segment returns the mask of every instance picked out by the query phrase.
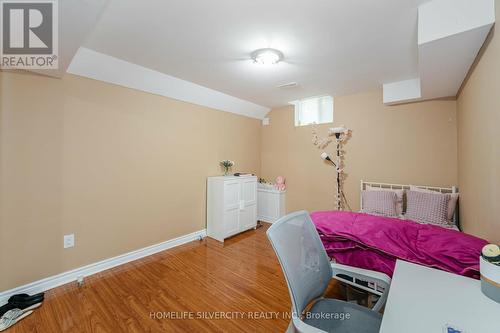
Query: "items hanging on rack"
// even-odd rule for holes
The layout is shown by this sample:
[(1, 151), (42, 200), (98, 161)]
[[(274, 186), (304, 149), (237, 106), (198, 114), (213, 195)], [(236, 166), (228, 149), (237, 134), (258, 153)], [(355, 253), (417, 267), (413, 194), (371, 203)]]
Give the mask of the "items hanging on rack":
[(322, 159), (330, 163), (335, 166), (336, 174), (336, 182), (335, 205), (337, 210), (351, 209), (345, 196), (343, 189), (344, 181), (347, 175), (344, 171), (344, 163), (345, 151), (343, 150), (343, 146), (351, 136), (352, 132), (351, 130), (343, 126), (328, 129), (328, 137), (322, 138), (318, 136), (318, 128), (316, 124), (313, 124), (312, 135), (313, 133), (313, 144), (319, 149), (323, 149), (333, 142), (336, 144), (334, 161), (325, 151), (321, 155)]

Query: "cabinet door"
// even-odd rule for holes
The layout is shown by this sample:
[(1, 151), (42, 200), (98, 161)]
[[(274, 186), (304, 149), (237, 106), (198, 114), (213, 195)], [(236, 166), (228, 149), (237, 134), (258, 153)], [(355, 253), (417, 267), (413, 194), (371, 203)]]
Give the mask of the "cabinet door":
[(245, 206), (250, 205), (256, 204), (257, 200), (257, 183), (255, 179), (251, 178), (252, 179), (244, 179), (241, 181), (242, 185), (242, 199), (244, 202)]
[(228, 237), (237, 233), (240, 229), (239, 214), (240, 216), (240, 206), (241, 186), (240, 181), (236, 180), (234, 181), (226, 181), (224, 184), (224, 219), (223, 223), (224, 227), (224, 237)]
[(258, 191), (258, 219), (261, 219), (267, 222), (274, 222), (279, 216), (277, 200), (277, 195), (273, 193), (265, 191)]
[(240, 213), (240, 226), (241, 230), (246, 230), (252, 228), (256, 226), (257, 218), (257, 183), (255, 178), (248, 179), (241, 179), (241, 195), (242, 201)]
[(253, 205), (245, 206), (245, 208), (244, 209), (240, 211), (240, 221), (241, 231), (250, 229), (256, 227), (257, 221), (257, 206), (258, 205), (254, 204)]

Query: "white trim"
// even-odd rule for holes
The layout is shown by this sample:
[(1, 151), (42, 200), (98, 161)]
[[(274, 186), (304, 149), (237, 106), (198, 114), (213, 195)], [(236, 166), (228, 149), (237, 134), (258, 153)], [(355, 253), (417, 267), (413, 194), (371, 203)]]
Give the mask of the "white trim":
[(6, 303), (9, 297), (14, 294), (24, 293), (33, 294), (45, 291), (75, 281), (80, 277), (86, 277), (141, 258), (196, 240), (206, 237), (206, 229), (204, 229), (185, 235), (157, 244), (140, 249), (95, 263), (78, 268), (21, 286), (8, 290), (0, 292), (0, 305)]
[(271, 224), (275, 223), (279, 218), (276, 218), (268, 217), (260, 215), (260, 216), (257, 217), (258, 221)]
[(269, 108), (222, 93), (175, 77), (101, 53), (81, 47), (76, 54), (67, 70), (68, 73), (122, 86), (183, 101), (215, 109), (262, 120), (270, 110)]

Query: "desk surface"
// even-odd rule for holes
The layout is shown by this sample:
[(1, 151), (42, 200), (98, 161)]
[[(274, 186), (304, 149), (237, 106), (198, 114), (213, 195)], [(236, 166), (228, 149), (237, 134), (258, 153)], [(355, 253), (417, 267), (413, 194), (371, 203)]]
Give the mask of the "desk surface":
[(480, 289), (480, 281), (450, 273), (398, 260), (390, 289), (381, 327), (380, 333), (443, 333), (446, 323), (457, 327), (468, 333), (500, 333), (500, 304), (495, 302), (483, 295)]

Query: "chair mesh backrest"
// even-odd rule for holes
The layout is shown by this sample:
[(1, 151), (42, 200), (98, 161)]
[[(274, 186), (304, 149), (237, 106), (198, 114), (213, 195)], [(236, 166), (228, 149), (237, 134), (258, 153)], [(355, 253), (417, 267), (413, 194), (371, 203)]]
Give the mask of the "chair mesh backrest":
[(267, 235), (277, 255), (285, 276), (292, 299), (292, 303), (295, 312), (299, 315), (303, 312), (304, 308), (313, 300), (323, 295), (332, 277), (332, 269), (327, 255), (315, 227), (310, 218), (308, 212), (302, 211), (287, 215), (276, 222), (268, 229)]

